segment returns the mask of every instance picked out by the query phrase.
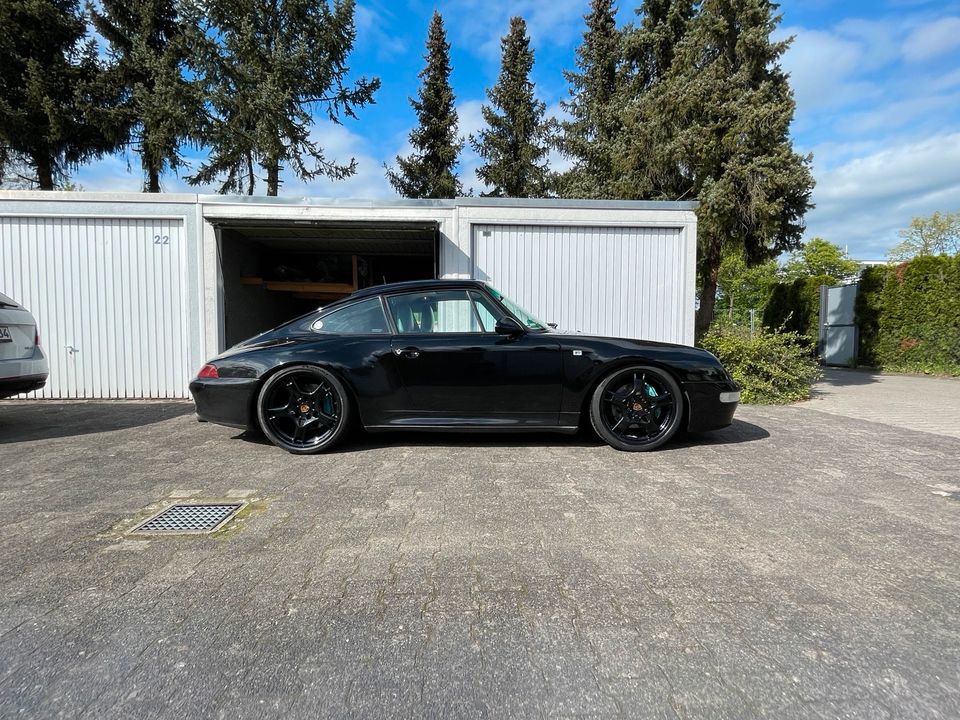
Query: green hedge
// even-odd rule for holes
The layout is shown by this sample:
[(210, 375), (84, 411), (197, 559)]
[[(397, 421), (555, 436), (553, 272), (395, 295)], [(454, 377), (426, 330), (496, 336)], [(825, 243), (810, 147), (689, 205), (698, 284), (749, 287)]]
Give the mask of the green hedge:
[(812, 384), (820, 377), (820, 369), (816, 359), (809, 353), (809, 339), (794, 332), (773, 332), (764, 328), (759, 329), (751, 339), (749, 329), (729, 325), (714, 327), (701, 341), (702, 347), (714, 353), (723, 363), (742, 389), (742, 402), (757, 404), (782, 404), (809, 398)]
[(862, 362), (895, 371), (934, 373), (960, 375), (960, 256), (924, 256), (894, 267), (871, 269), (864, 273), (857, 305), (858, 324), (860, 328)]
[(769, 328), (795, 333), (801, 337), (800, 342), (811, 351), (815, 347), (819, 333), (820, 285), (832, 286), (836, 284), (834, 279), (827, 276), (813, 276), (797, 279), (791, 282), (779, 283), (775, 285), (763, 314), (763, 324)]

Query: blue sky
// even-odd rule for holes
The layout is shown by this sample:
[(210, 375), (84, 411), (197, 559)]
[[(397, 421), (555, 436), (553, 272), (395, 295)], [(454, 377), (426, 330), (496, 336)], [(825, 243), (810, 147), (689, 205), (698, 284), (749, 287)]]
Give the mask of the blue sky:
[[(793, 132), (798, 151), (814, 153), (816, 209), (807, 215), (807, 237), (820, 236), (846, 247), (857, 259), (880, 259), (912, 217), (940, 211), (960, 211), (960, 0), (888, 0), (844, 2), (840, 0), (788, 0), (781, 5), (783, 20), (777, 35), (796, 39), (782, 62), (791, 75), (798, 106)], [(355, 74), (375, 75), (383, 79), (376, 105), (362, 110), (359, 118), (342, 126), (320, 123), (314, 133), (332, 157), (358, 159), (358, 174), (342, 183), (319, 180), (306, 184), (287, 176), (282, 194), (334, 197), (394, 198), (381, 164), (408, 150), (407, 135), (415, 120), (407, 98), (416, 93), (428, 20), (436, 6), (444, 15), (452, 48), (453, 82), (464, 136), (480, 129), (484, 89), (495, 81), (499, 62), (499, 39), (514, 13), (526, 18), (537, 57), (534, 73), (538, 94), (555, 116), (568, 90), (561, 71), (571, 67), (590, 0), (456, 0), (440, 4), (415, 0), (364, 0), (357, 5), (358, 38), (352, 64)], [(139, 190), (141, 183), (137, 157), (111, 157), (77, 171), (75, 180), (87, 190)], [(460, 169), (466, 187), (481, 188), (473, 173), (479, 161), (467, 148)], [(629, 22), (638, 3), (619, 2), (619, 22)], [(173, 176), (163, 179), (166, 190), (188, 190), (185, 182)], [(554, 167), (565, 167), (565, 159), (553, 156)]]

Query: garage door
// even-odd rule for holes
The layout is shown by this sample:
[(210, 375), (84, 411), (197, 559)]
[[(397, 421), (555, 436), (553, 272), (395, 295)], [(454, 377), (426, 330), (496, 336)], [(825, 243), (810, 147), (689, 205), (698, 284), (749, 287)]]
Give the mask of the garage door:
[(50, 361), (50, 380), (38, 396), (56, 398), (186, 398), (189, 379), (187, 293), (183, 221), (174, 219), (4, 217), (0, 219), (0, 290), (21, 302), (37, 317), (43, 349)]
[(687, 253), (680, 229), (633, 227), (581, 227), (496, 225), (475, 225), (473, 232), (474, 277), (489, 282), (545, 321), (557, 323), (561, 329), (603, 335), (682, 343), (692, 340), (692, 328), (687, 328), (687, 306), (693, 303), (692, 289), (687, 288)]

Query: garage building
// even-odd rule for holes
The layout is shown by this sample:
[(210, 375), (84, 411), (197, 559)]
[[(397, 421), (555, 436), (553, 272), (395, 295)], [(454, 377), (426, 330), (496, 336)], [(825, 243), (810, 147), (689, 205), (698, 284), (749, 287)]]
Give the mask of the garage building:
[(50, 380), (36, 396), (56, 398), (187, 398), (187, 383), (204, 361), (241, 340), (358, 289), (387, 282), (429, 278), (475, 278), (489, 282), (543, 319), (567, 330), (689, 344), (693, 342), (696, 242), (694, 203), (494, 199), (368, 201), (163, 194), (46, 193), (0, 191), (0, 291), (28, 306), (39, 322), (42, 346), (50, 359)]

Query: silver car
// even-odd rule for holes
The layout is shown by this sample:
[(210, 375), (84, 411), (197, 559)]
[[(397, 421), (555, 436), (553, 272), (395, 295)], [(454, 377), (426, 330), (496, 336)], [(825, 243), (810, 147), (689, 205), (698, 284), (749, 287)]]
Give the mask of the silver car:
[(29, 311), (7, 296), (0, 292), (0, 398), (8, 397), (42, 388), (45, 384), (48, 376), (48, 362), (40, 347), (40, 341), (36, 321)]

